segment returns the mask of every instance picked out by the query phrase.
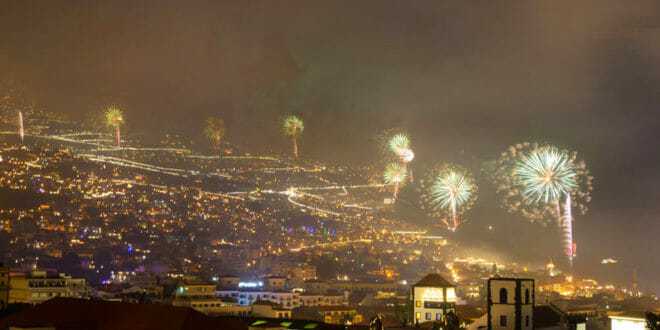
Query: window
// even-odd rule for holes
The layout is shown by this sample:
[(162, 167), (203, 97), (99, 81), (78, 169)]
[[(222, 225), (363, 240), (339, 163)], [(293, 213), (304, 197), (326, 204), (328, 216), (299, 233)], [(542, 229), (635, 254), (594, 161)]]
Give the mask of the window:
[(442, 314), (440, 313), (436, 313), (436, 320), (439, 321), (442, 319)]
[(418, 321), (421, 317), (421, 316), (420, 312), (417, 312), (416, 314), (416, 318)]
[(528, 327), (529, 327), (529, 315), (526, 315), (525, 318), (525, 326)]
[(506, 326), (506, 317), (505, 315), (501, 315), (500, 318), (500, 326)]
[(431, 313), (427, 313), (425, 314), (426, 320), (431, 320)]
[(415, 306), (417, 307), (421, 307), (421, 301), (416, 301)]
[(508, 294), (506, 289), (505, 288), (501, 288), (499, 293), (500, 297), (499, 303), (503, 304), (507, 304), (508, 302)]
[(529, 293), (529, 289), (525, 289), (525, 304), (529, 304), (529, 299), (530, 295)]

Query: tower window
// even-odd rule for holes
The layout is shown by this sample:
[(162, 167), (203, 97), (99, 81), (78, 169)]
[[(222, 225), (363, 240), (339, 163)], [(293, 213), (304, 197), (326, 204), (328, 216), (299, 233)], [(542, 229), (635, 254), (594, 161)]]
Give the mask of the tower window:
[(507, 304), (508, 302), (508, 294), (506, 289), (505, 288), (501, 288), (499, 293), (500, 297), (500, 298), (499, 302), (502, 304)]
[(525, 326), (528, 327), (529, 327), (529, 315), (526, 315), (525, 318)]
[(501, 315), (500, 318), (500, 326), (504, 326), (502, 327), (506, 326), (506, 317), (505, 315)]
[(525, 304), (529, 304), (529, 300), (530, 296), (529, 289), (525, 289)]

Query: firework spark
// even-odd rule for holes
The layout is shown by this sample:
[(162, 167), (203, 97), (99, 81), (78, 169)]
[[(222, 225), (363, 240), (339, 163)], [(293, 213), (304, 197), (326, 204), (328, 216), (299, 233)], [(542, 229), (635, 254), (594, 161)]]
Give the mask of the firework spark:
[(451, 221), (443, 220), (451, 231), (455, 231), (460, 224), (459, 215), (469, 210), (474, 203), (477, 197), (476, 193), (478, 188), (474, 183), (474, 179), (463, 169), (451, 164), (446, 164), (433, 170), (431, 176), (425, 181), (421, 182), (423, 189), (422, 196), (422, 200), (424, 207), (429, 209), (432, 216), (451, 217)]
[(292, 137), (293, 143), (293, 153), (296, 158), (298, 155), (297, 140), (297, 136), (303, 133), (304, 129), (304, 124), (302, 120), (296, 116), (293, 115), (288, 117), (284, 120), (284, 134)]

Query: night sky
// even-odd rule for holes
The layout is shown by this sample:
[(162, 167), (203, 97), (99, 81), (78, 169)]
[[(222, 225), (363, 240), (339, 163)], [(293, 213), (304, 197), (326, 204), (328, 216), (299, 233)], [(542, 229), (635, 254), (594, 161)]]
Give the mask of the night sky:
[[(498, 156), (509, 144), (525, 141), (542, 141), (580, 152), (595, 178), (593, 200), (587, 215), (576, 218), (575, 235), (578, 246), (577, 271), (628, 284), (632, 266), (638, 266), (639, 286), (660, 292), (660, 188), (660, 156), (658, 145), (660, 135), (660, 1), (544, 1), (471, 2), (373, 1), (262, 1), (194, 1), (0, 1), (0, 78), (18, 81), (37, 96), (40, 107), (83, 120), (111, 103), (123, 107), (127, 119), (126, 135), (158, 138), (168, 131), (202, 142), (199, 130), (205, 118), (214, 113), (227, 121), (227, 139), (245, 152), (287, 152), (289, 145), (279, 132), (284, 114), (301, 113), (307, 125), (300, 145), (302, 157), (361, 164), (377, 160), (376, 135), (384, 129), (398, 126), (410, 132), (417, 157), (414, 164), (423, 172), (425, 164), (458, 160), (478, 173), (481, 162)], [(557, 228), (546, 228), (502, 211), (489, 183), (479, 182), (481, 195), (459, 237), (513, 256), (543, 262), (559, 255)], [(599, 265), (606, 256), (621, 260), (617, 265)], [(494, 233), (485, 229), (494, 223)]]

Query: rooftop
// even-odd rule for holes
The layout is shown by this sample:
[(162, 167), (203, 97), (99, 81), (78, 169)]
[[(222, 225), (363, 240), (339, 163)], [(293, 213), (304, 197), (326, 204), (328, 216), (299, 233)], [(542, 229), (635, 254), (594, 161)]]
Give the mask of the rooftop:
[(431, 287), (453, 287), (454, 285), (449, 282), (442, 277), (441, 275), (437, 274), (429, 274), (416, 283), (414, 286)]
[(190, 308), (145, 304), (136, 304), (68, 298), (59, 298), (54, 298), (34, 307), (31, 307), (0, 320), (0, 329), (5, 329), (11, 327), (24, 327), (22, 328), (53, 326), (59, 330), (88, 329), (139, 329), (143, 330), (160, 329), (221, 329), (225, 328), (238, 329), (247, 329), (246, 325), (238, 320), (232, 319), (218, 319), (207, 316)]

